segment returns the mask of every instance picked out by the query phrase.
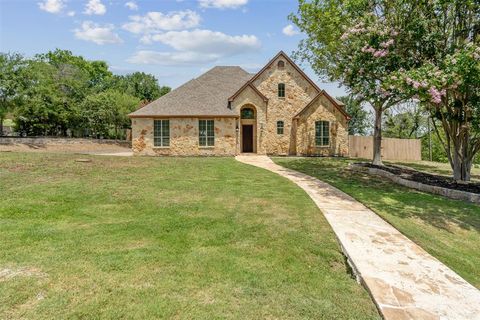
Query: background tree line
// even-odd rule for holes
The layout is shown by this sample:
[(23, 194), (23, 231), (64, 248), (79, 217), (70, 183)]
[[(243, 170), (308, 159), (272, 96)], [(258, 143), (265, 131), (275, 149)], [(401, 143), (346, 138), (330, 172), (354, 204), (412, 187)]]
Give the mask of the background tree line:
[(22, 135), (37, 136), (41, 135), (106, 138), (124, 138), (124, 129), (131, 127), (127, 114), (169, 92), (171, 88), (159, 85), (157, 79), (152, 75), (140, 72), (124, 75), (113, 75), (105, 61), (89, 61), (80, 56), (75, 56), (69, 51), (57, 49), (44, 54), (39, 54), (29, 59), (17, 53), (0, 53), (0, 135), (3, 131), (3, 122), (7, 116), (13, 119), (15, 131)]

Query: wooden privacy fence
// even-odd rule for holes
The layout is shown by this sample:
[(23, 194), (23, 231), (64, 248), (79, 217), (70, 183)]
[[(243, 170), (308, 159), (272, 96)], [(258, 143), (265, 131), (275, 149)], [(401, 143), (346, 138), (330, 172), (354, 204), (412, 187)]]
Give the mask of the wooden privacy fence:
[[(389, 160), (393, 160), (414, 161), (421, 160), (421, 141), (418, 139), (408, 139), (382, 138), (382, 159)], [(366, 137), (362, 136), (349, 136), (349, 156), (357, 158), (372, 159), (373, 155), (373, 137), (371, 136)]]

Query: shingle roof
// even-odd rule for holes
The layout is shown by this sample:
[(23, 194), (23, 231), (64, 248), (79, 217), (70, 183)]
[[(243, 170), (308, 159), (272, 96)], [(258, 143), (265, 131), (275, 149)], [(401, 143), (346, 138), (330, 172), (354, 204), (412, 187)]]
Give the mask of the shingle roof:
[(228, 98), (232, 95), (250, 79), (253, 75), (249, 73), (237, 66), (218, 66), (213, 68), (197, 78), (193, 79), (140, 109), (128, 115), (131, 117), (166, 116), (234, 116), (237, 115), (227, 107), (228, 102)]

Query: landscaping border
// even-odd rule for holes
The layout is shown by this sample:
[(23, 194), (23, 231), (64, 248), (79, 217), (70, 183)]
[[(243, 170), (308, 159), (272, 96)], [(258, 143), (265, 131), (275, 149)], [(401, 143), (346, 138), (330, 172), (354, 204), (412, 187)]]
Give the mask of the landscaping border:
[(350, 164), (350, 167), (354, 170), (369, 173), (367, 174), (375, 175), (387, 178), (396, 183), (407, 187), (421, 191), (439, 195), (452, 199), (457, 200), (462, 200), (471, 202), (476, 204), (480, 204), (480, 194), (457, 190), (436, 186), (434, 186), (406, 179), (394, 174), (387, 171), (376, 168), (365, 167), (360, 164)]

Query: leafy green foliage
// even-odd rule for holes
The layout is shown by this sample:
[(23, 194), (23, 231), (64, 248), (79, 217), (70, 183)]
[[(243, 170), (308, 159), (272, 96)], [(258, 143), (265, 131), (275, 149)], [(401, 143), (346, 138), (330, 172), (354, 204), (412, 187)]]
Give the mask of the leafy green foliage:
[(23, 56), (15, 53), (9, 54), (0, 53), (0, 136), (3, 132), (3, 122), (8, 112), (12, 111), (19, 97), (18, 90), (20, 85), (19, 76), (24, 66)]
[(123, 76), (113, 75), (104, 61), (89, 61), (80, 56), (75, 56), (70, 51), (58, 49), (47, 53), (37, 55), (32, 59), (26, 59), (16, 54), (0, 54), (0, 92), (1, 96), (0, 121), (4, 118), (7, 111), (13, 113), (16, 130), (24, 135), (92, 136), (110, 138), (122, 138), (124, 134), (122, 129), (129, 127), (128, 114), (147, 102), (154, 100), (171, 90), (167, 87), (160, 87), (154, 76), (138, 72)]
[(82, 104), (82, 108), (80, 113), (81, 119), (85, 122), (84, 127), (91, 129), (93, 137), (104, 137), (109, 136), (111, 127), (113, 126), (115, 133), (115, 138), (118, 138), (119, 130), (121, 128), (129, 127), (129, 120), (126, 115), (134, 111), (141, 101), (134, 96), (114, 90), (108, 90), (100, 93), (90, 95), (86, 97)]
[(170, 92), (170, 88), (165, 86), (161, 87), (159, 86), (156, 78), (152, 75), (141, 72), (136, 72), (123, 76), (115, 76), (114, 83), (114, 87), (124, 92), (136, 97), (145, 102), (150, 102), (169, 92)]
[(371, 127), (370, 116), (370, 112), (366, 111), (359, 100), (354, 98), (352, 95), (339, 97), (336, 98), (345, 104), (345, 110), (351, 117), (348, 124), (348, 129), (349, 135), (366, 135)]

